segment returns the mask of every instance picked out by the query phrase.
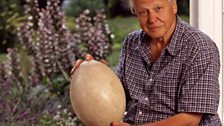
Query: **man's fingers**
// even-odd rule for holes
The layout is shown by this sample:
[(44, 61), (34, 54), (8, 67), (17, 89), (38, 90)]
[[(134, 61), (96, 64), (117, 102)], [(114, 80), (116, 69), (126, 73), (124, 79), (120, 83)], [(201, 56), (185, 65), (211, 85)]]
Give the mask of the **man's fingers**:
[(83, 61), (84, 60), (78, 59), (75, 64), (75, 67), (78, 68), (79, 66)]
[(83, 61), (84, 60), (78, 59), (75, 63), (75, 64), (71, 71), (71, 75), (73, 75), (75, 71)]
[(99, 61), (106, 65), (108, 65), (108, 62), (106, 60), (103, 59)]
[(89, 54), (87, 54), (85, 58), (86, 61), (89, 61), (94, 60), (93, 56)]
[(113, 122), (112, 121), (111, 126), (130, 126), (130, 124), (121, 122)]
[(116, 122), (112, 122), (111, 125), (112, 126), (119, 126), (120, 123)]
[[(75, 71), (83, 61), (84, 60), (78, 59), (75, 63), (75, 64), (71, 71), (71, 75), (73, 75)], [(87, 54), (85, 58), (86, 61), (90, 61), (95, 59), (91, 56), (93, 55)]]
[[(84, 60), (78, 59), (75, 63), (75, 64), (71, 71), (71, 75), (73, 75), (75, 71), (83, 61)], [(87, 54), (85, 58), (85, 61), (89, 61), (94, 60), (93, 56), (89, 54)], [(108, 65), (108, 62), (105, 60), (101, 60), (99, 61), (105, 64)]]

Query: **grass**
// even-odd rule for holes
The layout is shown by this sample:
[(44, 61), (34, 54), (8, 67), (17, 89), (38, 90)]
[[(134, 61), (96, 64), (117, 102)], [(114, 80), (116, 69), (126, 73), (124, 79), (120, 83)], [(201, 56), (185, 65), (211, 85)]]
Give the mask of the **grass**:
[(127, 35), (129, 33), (135, 30), (140, 28), (137, 20), (136, 17), (125, 17), (127, 18), (119, 17), (115, 17), (117, 18), (109, 19), (108, 21), (110, 28), (115, 37), (113, 40), (113, 49), (112, 54), (108, 57), (109, 65), (112, 67), (116, 67), (119, 61), (120, 52), (122, 43), (125, 38)]
[(189, 16), (184, 15), (180, 15), (180, 18), (184, 21), (189, 23)]
[[(115, 44), (119, 44), (122, 43), (127, 34), (130, 33), (130, 32), (140, 28), (137, 20), (135, 17), (125, 17), (127, 18), (119, 17), (115, 17), (117, 18), (109, 19), (108, 21), (110, 28), (112, 32), (115, 35), (114, 42), (116, 48), (118, 46)], [(119, 46), (118, 47), (119, 49)]]
[(2, 53), (1, 55), (0, 53), (0, 61), (6, 61), (7, 59), (7, 55)]

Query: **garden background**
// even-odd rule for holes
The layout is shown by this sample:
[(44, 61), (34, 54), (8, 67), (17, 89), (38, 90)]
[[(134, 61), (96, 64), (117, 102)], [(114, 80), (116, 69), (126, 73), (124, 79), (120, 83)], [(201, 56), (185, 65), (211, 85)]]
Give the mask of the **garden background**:
[[(130, 32), (139, 29), (139, 26), (136, 17), (130, 13), (127, 0), (6, 0), (1, 0), (0, 5), (0, 125), (6, 126), (23, 125), (38, 125), (42, 126), (55, 125), (70, 126), (79, 125), (83, 125), (78, 119), (72, 109), (69, 99), (69, 89), (70, 71), (76, 59), (84, 57), (88, 53), (92, 54), (97, 59), (106, 59), (112, 69), (115, 69), (119, 59), (120, 50), (125, 36)], [(187, 22), (189, 21), (189, 0), (178, 0), (179, 11), (178, 15)]]

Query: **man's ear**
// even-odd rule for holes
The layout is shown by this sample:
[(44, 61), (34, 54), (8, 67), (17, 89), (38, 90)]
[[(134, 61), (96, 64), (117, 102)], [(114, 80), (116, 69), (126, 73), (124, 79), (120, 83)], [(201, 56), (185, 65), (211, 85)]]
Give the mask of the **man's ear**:
[(172, 8), (174, 13), (177, 14), (178, 7), (177, 6), (177, 0), (171, 0), (171, 2)]

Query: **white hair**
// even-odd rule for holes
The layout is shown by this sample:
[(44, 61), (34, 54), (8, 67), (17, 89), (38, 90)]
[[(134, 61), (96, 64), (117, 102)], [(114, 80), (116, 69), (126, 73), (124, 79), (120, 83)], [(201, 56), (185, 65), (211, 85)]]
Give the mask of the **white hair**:
[[(134, 14), (135, 13), (134, 8), (134, 0), (129, 0), (129, 4), (131, 12)], [(167, 1), (171, 3), (173, 1), (174, 0), (169, 0)]]
[(134, 14), (135, 13), (134, 10), (133, 5), (134, 7), (133, 2), (133, 0), (129, 0), (129, 4), (131, 12)]

